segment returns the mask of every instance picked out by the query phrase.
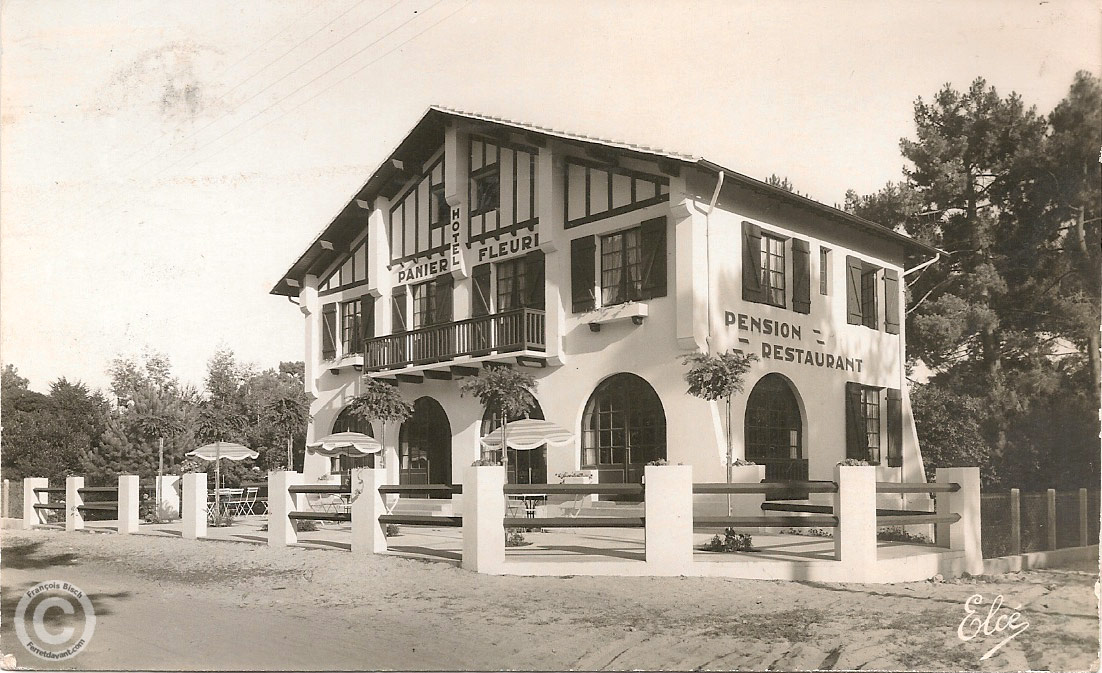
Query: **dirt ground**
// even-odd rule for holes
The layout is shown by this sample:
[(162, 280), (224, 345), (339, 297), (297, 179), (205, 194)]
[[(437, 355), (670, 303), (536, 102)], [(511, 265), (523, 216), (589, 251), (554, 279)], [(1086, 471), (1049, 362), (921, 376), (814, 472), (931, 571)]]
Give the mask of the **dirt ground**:
[[(692, 578), (487, 577), (467, 572), (447, 563), (379, 556), (361, 557), (344, 551), (295, 548), (275, 549), (251, 544), (109, 534), (3, 530), (1, 542), (0, 649), (15, 656), (20, 667), (96, 669), (545, 669), (689, 669), (1098, 670), (1099, 630), (1096, 565), (949, 581), (887, 585), (831, 584)], [(13, 638), (12, 617), (20, 594), (35, 583), (52, 579), (72, 582), (90, 595), (98, 615), (95, 633), (87, 648), (71, 660), (52, 665), (31, 655)], [(966, 599), (980, 593), (988, 603), (1000, 594), (1030, 625), (986, 662), (979, 658), (1002, 638), (981, 636), (966, 642), (957, 637)]]

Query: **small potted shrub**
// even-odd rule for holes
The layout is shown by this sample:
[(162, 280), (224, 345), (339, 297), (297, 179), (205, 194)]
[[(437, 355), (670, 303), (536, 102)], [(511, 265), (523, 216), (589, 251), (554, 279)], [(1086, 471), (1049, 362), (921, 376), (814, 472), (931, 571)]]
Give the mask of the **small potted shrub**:
[(723, 538), (716, 534), (711, 540), (701, 547), (702, 551), (721, 552), (750, 552), (755, 551), (752, 546), (752, 537), (750, 534), (738, 533), (732, 528), (727, 528), (724, 532)]

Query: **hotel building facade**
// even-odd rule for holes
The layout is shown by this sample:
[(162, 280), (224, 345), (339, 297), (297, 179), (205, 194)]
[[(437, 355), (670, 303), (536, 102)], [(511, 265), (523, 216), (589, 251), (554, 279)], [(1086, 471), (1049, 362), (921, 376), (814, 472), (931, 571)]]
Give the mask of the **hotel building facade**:
[[(497, 425), (475, 398), (460, 395), (461, 380), (485, 367), (503, 364), (524, 369), (537, 379), (535, 416), (574, 431), (574, 444), (510, 453), (508, 480), (521, 483), (558, 483), (557, 473), (593, 470), (600, 482), (639, 482), (645, 464), (658, 458), (694, 466), (694, 481), (725, 481), (727, 451), (724, 405), (687, 395), (685, 354), (737, 349), (758, 355), (731, 407), (734, 456), (765, 465), (767, 479), (832, 479), (834, 465), (849, 456), (876, 464), (878, 481), (926, 481), (905, 382), (904, 275), (938, 252), (897, 232), (694, 157), (556, 131), (433, 106), (271, 290), (296, 300), (305, 320), (306, 391), (312, 399), (308, 441), (342, 430), (364, 431), (383, 441), (388, 479), (395, 483), (454, 483), (482, 452), (478, 439)], [(414, 407), (414, 415), (402, 425), (360, 422), (345, 411), (367, 376), (390, 380)], [(353, 461), (306, 455), (306, 481), (335, 480)]]

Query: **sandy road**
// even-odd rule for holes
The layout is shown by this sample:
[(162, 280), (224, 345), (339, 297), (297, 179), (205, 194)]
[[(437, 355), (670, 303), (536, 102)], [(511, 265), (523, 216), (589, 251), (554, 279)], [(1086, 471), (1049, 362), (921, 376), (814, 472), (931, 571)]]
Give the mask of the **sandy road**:
[[(801, 669), (850, 668), (940, 670), (1097, 670), (1098, 624), (1095, 576), (1080, 570), (1030, 572), (988, 580), (882, 586), (762, 582), (692, 578), (535, 578), (478, 576), (447, 565), (387, 557), (357, 558), (347, 552), (256, 547), (250, 545), (132, 536), (3, 531), (1, 648), (16, 655), (21, 666), (49, 668), (320, 669)], [(73, 582), (92, 596), (99, 622), (89, 647), (73, 659), (54, 667), (33, 657), (13, 640), (11, 621), (15, 601), (25, 588), (48, 578)], [(956, 636), (965, 599), (975, 593), (1003, 596), (1030, 620), (1030, 628), (986, 662), (978, 657), (997, 641), (962, 641)]]

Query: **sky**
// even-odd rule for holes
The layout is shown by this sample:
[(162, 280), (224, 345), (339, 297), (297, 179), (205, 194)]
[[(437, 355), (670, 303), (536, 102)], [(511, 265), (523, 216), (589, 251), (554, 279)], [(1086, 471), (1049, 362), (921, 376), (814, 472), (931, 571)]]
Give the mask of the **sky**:
[(962, 89), (978, 76), (1047, 113), (1065, 96), (1077, 69), (1102, 73), (1102, 13), (1094, 1), (902, 2), (572, 1), (549, 3), (476, 0), (194, 0), (182, 4), (148, 0), (2, 0), (0, 15), (0, 362), (13, 365), (41, 392), (59, 377), (106, 389), (110, 360), (155, 351), (167, 354), (181, 379), (201, 386), (208, 358), (220, 347), (261, 368), (304, 357), (302, 316), (294, 305), (268, 291), (432, 104), (697, 155), (761, 180), (772, 174), (788, 177), (798, 191), (827, 204), (841, 203), (848, 188), (866, 194), (903, 175), (899, 139), (913, 135), (913, 101), (931, 97), (946, 83)]

